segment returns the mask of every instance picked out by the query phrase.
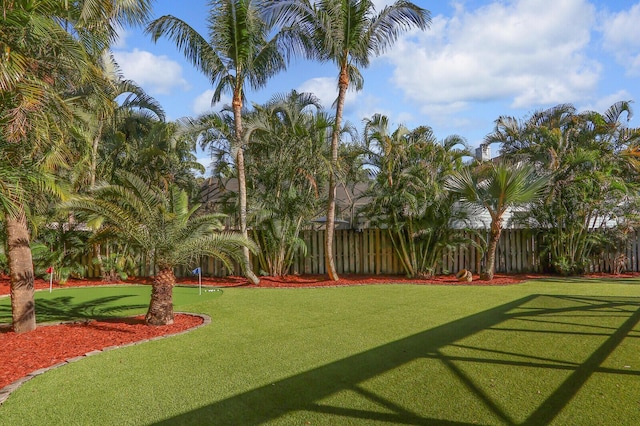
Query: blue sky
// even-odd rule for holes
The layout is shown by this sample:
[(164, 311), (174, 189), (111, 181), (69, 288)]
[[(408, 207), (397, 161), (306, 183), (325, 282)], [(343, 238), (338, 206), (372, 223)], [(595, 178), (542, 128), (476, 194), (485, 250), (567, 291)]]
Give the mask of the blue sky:
[[(500, 0), (414, 0), (416, 4), (429, 10), (433, 21), (430, 30), (407, 33), (384, 55), (374, 60), (369, 68), (362, 70), (365, 82), (363, 91), (349, 93), (344, 117), (361, 129), (363, 118), (379, 113), (387, 115), (395, 125), (404, 124), (411, 128), (421, 125), (430, 125), (440, 139), (455, 133), (466, 138), (470, 146), (476, 147), (493, 128), (494, 121), (502, 114), (523, 118), (535, 111), (563, 103), (572, 103), (580, 110), (604, 111), (617, 100), (633, 100), (636, 113), (640, 115), (640, 27), (640, 0)], [(164, 39), (155, 44), (140, 30), (129, 29), (123, 32), (114, 54), (126, 78), (133, 79), (162, 104), (170, 119), (197, 115), (211, 109), (212, 88), (207, 80), (186, 61), (174, 45)], [(334, 64), (320, 64), (298, 59), (286, 71), (270, 80), (264, 89), (246, 94), (249, 102), (263, 103), (276, 93), (286, 93), (293, 89), (315, 93), (329, 110), (337, 94), (336, 83), (337, 71)], [(155, 0), (154, 17), (170, 14), (183, 20), (206, 36), (207, 0), (182, 1)], [(393, 1), (374, 0), (378, 10)], [(640, 128), (640, 118), (634, 117), (628, 125)], [(212, 108), (216, 110), (229, 101), (228, 97)]]

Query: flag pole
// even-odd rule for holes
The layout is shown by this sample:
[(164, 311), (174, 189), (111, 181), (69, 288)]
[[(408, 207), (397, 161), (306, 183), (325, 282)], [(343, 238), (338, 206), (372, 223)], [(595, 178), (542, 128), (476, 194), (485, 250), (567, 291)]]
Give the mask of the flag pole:
[(199, 295), (201, 295), (202, 288), (201, 279), (201, 269), (202, 268), (198, 267), (197, 268), (190, 272), (195, 275), (196, 274), (198, 275), (199, 289)]
[(51, 267), (49, 268), (50, 276), (50, 284), (49, 288), (51, 294), (52, 291), (52, 287), (53, 271), (53, 267)]

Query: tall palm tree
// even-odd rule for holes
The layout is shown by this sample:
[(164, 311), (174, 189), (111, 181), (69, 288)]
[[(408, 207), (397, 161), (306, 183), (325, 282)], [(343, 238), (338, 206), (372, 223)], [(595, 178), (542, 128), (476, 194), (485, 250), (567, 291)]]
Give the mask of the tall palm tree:
[[(208, 18), (209, 39), (208, 40), (183, 21), (173, 16), (167, 15), (155, 20), (148, 25), (147, 30), (155, 42), (164, 35), (174, 42), (192, 64), (210, 79), (215, 88), (212, 102), (218, 102), (224, 92), (232, 94), (232, 107), (234, 115), (234, 158), (239, 187), (239, 222), (242, 235), (247, 236), (247, 205), (242, 116), (243, 104), (245, 100), (245, 86), (249, 85), (253, 89), (263, 88), (270, 78), (285, 68), (285, 60), (278, 35), (270, 38), (272, 28), (261, 18), (258, 0), (212, 0), (210, 4), (210, 12)], [(247, 277), (253, 284), (258, 284), (259, 280), (249, 266), (246, 270)], [(249, 250), (244, 250), (245, 264), (250, 265)]]
[(172, 289), (175, 284), (174, 267), (182, 265), (189, 265), (202, 256), (211, 256), (219, 259), (230, 269), (233, 261), (240, 262), (243, 256), (242, 248), (254, 250), (255, 246), (251, 241), (238, 234), (220, 232), (222, 228), (220, 221), (221, 215), (211, 214), (195, 214), (200, 205), (189, 206), (187, 193), (172, 186), (166, 191), (156, 187), (151, 187), (140, 178), (130, 173), (122, 172), (118, 176), (121, 183), (96, 187), (91, 197), (84, 196), (75, 198), (61, 205), (65, 209), (89, 213), (88, 223), (102, 224), (100, 232), (105, 235), (115, 235), (139, 249), (157, 266), (157, 272), (154, 278), (150, 305), (144, 321), (150, 325), (164, 325), (173, 323)]
[(430, 12), (408, 1), (399, 0), (377, 13), (372, 0), (265, 0), (267, 17), (287, 29), (284, 37), (293, 45), (292, 50), (305, 53), (309, 58), (334, 62), (338, 67), (338, 95), (336, 101), (336, 112), (331, 144), (331, 155), (325, 243), (326, 268), (330, 279), (337, 280), (333, 251), (336, 197), (336, 173), (338, 169), (338, 151), (344, 107), (347, 91), (351, 87), (361, 91), (364, 81), (360, 69), (368, 66), (372, 58), (385, 52), (397, 39), (401, 33), (415, 27), (423, 30), (428, 28), (430, 21)]
[(481, 275), (481, 279), (492, 280), (494, 275), (496, 250), (501, 235), (503, 216), (508, 208), (534, 202), (542, 197), (548, 181), (548, 176), (536, 176), (536, 170), (532, 165), (523, 163), (513, 164), (506, 162), (488, 163), (488, 166), (480, 165), (475, 171), (469, 168), (451, 174), (446, 185), (448, 189), (460, 195), (462, 202), (475, 209), (485, 209), (489, 214), (491, 219), (489, 239), (487, 247), (485, 269)]
[[(49, 170), (64, 162), (65, 139), (75, 118), (71, 105), (75, 99), (69, 99), (68, 94), (100, 74), (95, 62), (99, 53), (115, 40), (117, 27), (145, 21), (150, 9), (150, 0), (114, 0), (79, 1), (51, 0), (47, 1), (16, 0), (2, 3), (0, 14), (0, 134), (3, 159), (13, 166), (27, 171), (32, 165), (34, 173), (42, 172), (41, 166)], [(14, 314), (14, 330), (19, 333), (35, 329), (35, 315), (33, 299), (33, 268), (29, 246), (30, 235), (27, 223), (28, 206), (25, 186), (19, 184), (19, 193), (14, 194), (18, 211), (6, 217), (8, 256), (11, 260), (12, 309), (25, 314)], [(7, 150), (6, 142), (15, 145)]]

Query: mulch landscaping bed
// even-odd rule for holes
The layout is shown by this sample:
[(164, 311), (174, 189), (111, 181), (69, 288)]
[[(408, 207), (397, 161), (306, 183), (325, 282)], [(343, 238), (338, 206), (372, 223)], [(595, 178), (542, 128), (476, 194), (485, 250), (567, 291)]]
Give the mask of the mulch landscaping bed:
[[(92, 321), (78, 323), (40, 326), (34, 331), (18, 335), (12, 332), (9, 327), (0, 328), (0, 359), (6, 360), (0, 364), (0, 389), (18, 379), (34, 371), (54, 365), (84, 354), (109, 347), (118, 346), (151, 338), (185, 331), (202, 323), (203, 319), (197, 316), (176, 313), (174, 325), (165, 326), (145, 326), (143, 316), (105, 321)], [(408, 283), (424, 285), (509, 285), (532, 279), (550, 277), (537, 274), (505, 275), (497, 274), (492, 282), (480, 281), (475, 274), (471, 283), (461, 283), (453, 275), (439, 276), (428, 279), (410, 279), (400, 276), (382, 276), (344, 275), (337, 281), (326, 280), (326, 276), (294, 275), (276, 278), (263, 276), (258, 286), (250, 285), (243, 277), (202, 278), (202, 285), (222, 287), (271, 288), (302, 288), (393, 283)], [(54, 289), (79, 286), (112, 285), (101, 281), (82, 280), (70, 280), (63, 285), (53, 284)], [(8, 277), (0, 275), (0, 295), (9, 294), (10, 287)], [(198, 285), (198, 277), (178, 279), (178, 285)], [(595, 277), (620, 278), (636, 277), (640, 274), (605, 275), (594, 275)], [(49, 282), (38, 278), (35, 282), (36, 289), (49, 289)], [(122, 284), (151, 284), (151, 279), (132, 279)]]
[(203, 317), (185, 314), (175, 314), (174, 324), (165, 326), (148, 326), (144, 324), (144, 316), (103, 321), (94, 321), (52, 325), (40, 325), (32, 332), (16, 334), (7, 327), (0, 329), (0, 357), (3, 361), (0, 365), (0, 389), (30, 373), (97, 350), (101, 350), (108, 347), (119, 346), (164, 335), (172, 334), (187, 330), (203, 323)]

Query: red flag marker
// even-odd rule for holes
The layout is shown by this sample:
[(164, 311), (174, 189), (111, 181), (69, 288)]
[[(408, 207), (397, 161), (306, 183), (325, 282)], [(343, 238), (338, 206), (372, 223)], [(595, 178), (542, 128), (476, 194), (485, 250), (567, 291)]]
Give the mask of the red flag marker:
[(52, 288), (53, 272), (53, 267), (49, 267), (46, 271), (46, 273), (50, 274), (50, 283), (49, 287), (50, 293), (52, 292)]

